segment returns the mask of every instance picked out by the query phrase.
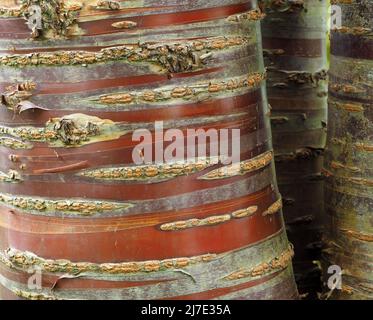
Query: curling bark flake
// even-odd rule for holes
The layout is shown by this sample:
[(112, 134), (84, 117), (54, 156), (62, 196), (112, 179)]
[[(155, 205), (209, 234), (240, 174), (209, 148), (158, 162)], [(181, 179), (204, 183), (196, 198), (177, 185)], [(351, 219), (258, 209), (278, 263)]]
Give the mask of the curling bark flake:
[(287, 1), (262, 0), (261, 4), (267, 15), (262, 24), (264, 54), (268, 75), (267, 86), (269, 102), (272, 108), (271, 117), (277, 174), (280, 192), (283, 198), (284, 212), (289, 239), (294, 244), (295, 250), (294, 266), (300, 293), (310, 293), (312, 297), (320, 288), (320, 271), (313, 261), (320, 259), (323, 224), (323, 184), (321, 173), (326, 137), (327, 91), (327, 30), (328, 0)]
[[(255, 0), (217, 0), (71, 1), (21, 0), (21, 7), (14, 7), (14, 0), (2, 0), (0, 4), (0, 97), (0, 296), (5, 299), (18, 297), (31, 300), (108, 299), (290, 299), (298, 297), (291, 265), (293, 250), (287, 239), (281, 213), (282, 203), (275, 180), (268, 108), (265, 92), (265, 71), (262, 56), (260, 21), (262, 15)], [(170, 163), (134, 163), (133, 153), (139, 142), (131, 138), (136, 129), (149, 129), (153, 138), (155, 121), (163, 121), (165, 129), (240, 129), (241, 155), (239, 166), (222, 166), (212, 153), (191, 163), (182, 158)], [(27, 287), (29, 268), (42, 271), (42, 289), (38, 290)], [(39, 12), (39, 20), (29, 18)]]
[(326, 272), (331, 265), (338, 265), (342, 270), (341, 283), (329, 281), (332, 286), (328, 288), (325, 296), (340, 299), (373, 299), (373, 142), (373, 2), (364, 0), (352, 0), (350, 1), (333, 1), (333, 4), (339, 5), (342, 10), (342, 27), (332, 31), (331, 44), (331, 61), (329, 95), (329, 110), (327, 151), (325, 157), (326, 194), (325, 203), (328, 221), (328, 231), (324, 253), (325, 280), (326, 284), (332, 275)]

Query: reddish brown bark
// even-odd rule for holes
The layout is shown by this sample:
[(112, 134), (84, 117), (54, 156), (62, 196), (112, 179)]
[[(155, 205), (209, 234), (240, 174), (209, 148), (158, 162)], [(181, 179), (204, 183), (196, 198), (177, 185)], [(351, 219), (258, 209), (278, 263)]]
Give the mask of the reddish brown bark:
[[(9, 0), (0, 11), (1, 69), (0, 86), (2, 97), (0, 128), (0, 202), (0, 293), (5, 298), (18, 296), (29, 299), (243, 299), (289, 299), (298, 297), (291, 266), (292, 248), (288, 243), (281, 215), (281, 204), (275, 181), (270, 142), (270, 127), (266, 101), (259, 18), (256, 1), (228, 0), (166, 1), (146, 0), (140, 8), (127, 1), (101, 2), (109, 8), (97, 7), (99, 1), (81, 1), (85, 6), (73, 9), (68, 4), (51, 13), (45, 1), (40, 1), (43, 14), (53, 16), (64, 11), (66, 19), (43, 19), (41, 29), (28, 30), (21, 13), (11, 9)], [(186, 133), (187, 128), (241, 129), (241, 172), (224, 175), (217, 171), (222, 165), (206, 161), (198, 166), (186, 163), (133, 165), (132, 151), (138, 143), (131, 138), (135, 129), (150, 129), (154, 135), (154, 121), (164, 120), (165, 129), (177, 128)], [(42, 269), (42, 290), (37, 291), (27, 288), (27, 269), (37, 267)]]

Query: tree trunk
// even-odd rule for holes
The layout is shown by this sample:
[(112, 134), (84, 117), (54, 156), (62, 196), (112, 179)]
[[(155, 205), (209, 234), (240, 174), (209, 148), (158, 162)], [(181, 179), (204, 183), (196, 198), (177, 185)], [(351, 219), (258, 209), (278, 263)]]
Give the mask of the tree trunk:
[[(265, 88), (260, 29), (260, 15), (256, 1), (228, 0), (144, 0), (140, 8), (130, 1), (80, 1), (84, 6), (45, 0), (34, 1), (24, 0), (20, 8), (12, 8), (14, 1), (1, 1), (0, 18), (1, 64), (0, 87), (2, 93), (1, 122), (0, 230), (1, 292), (3, 298), (52, 299), (272, 299), (297, 298), (291, 266), (292, 250), (285, 233), (281, 210), (281, 200), (276, 186)], [(241, 162), (235, 170), (216, 163), (211, 152), (213, 140), (207, 140), (210, 153), (196, 162), (186, 162), (184, 153), (174, 162), (137, 164), (133, 159), (147, 156), (136, 148), (139, 143), (131, 135), (137, 129), (150, 129), (152, 140), (146, 146), (162, 152), (161, 139), (154, 135), (154, 121), (163, 121), (164, 129), (174, 128), (185, 134), (187, 128), (220, 129), (240, 129)], [(38, 272), (30, 278), (29, 270), (41, 270), (41, 287), (27, 285), (37, 283)], [(198, 147), (206, 145), (201, 138)], [(235, 142), (229, 134), (229, 144)]]
[(326, 72), (327, 68), (327, 29), (328, 1), (311, 0), (305, 1), (283, 1), (263, 0), (262, 4), (267, 15), (262, 24), (263, 42), (265, 61), (268, 71), (268, 97), (272, 110), (272, 126), (276, 165), (279, 187), (284, 203), (284, 213), (289, 239), (294, 244), (295, 250), (294, 267), (300, 293), (310, 293), (309, 297), (315, 297), (316, 291), (320, 291), (320, 270), (312, 261), (320, 259), (321, 249), (321, 238), (323, 227), (323, 184), (321, 173), (326, 138), (327, 92)]
[[(333, 1), (341, 7), (343, 27), (333, 31), (331, 41), (331, 62), (329, 96), (328, 144), (325, 162), (325, 174), (327, 178), (325, 201), (329, 227), (327, 241), (328, 246), (325, 250), (325, 271), (330, 290), (326, 296), (342, 299), (373, 299), (373, 222), (372, 218), (373, 190), (373, 108), (373, 80), (372, 76), (373, 64), (373, 36), (372, 27), (373, 5), (372, 1), (362, 1)], [(342, 283), (338, 283), (336, 275), (327, 274), (328, 269), (330, 273), (336, 272), (336, 267), (329, 269), (332, 264), (338, 266), (343, 270)]]

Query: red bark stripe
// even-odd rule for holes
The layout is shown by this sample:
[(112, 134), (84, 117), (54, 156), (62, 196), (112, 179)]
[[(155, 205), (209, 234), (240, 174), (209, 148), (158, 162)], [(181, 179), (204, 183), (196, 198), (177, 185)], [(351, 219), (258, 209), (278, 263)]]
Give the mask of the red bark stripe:
[[(108, 107), (117, 107), (117, 111), (101, 111), (101, 109), (92, 110), (76, 110), (72, 109), (68, 110), (32, 110), (26, 111), (19, 115), (15, 114), (4, 108), (0, 109), (0, 114), (4, 125), (8, 122), (14, 126), (16, 122), (20, 125), (43, 125), (52, 118), (58, 118), (71, 114), (84, 112), (84, 114), (98, 117), (102, 119), (109, 119), (115, 122), (119, 122), (124, 121), (133, 123), (140, 122), (153, 122), (162, 119), (163, 121), (179, 119), (190, 117), (212, 116), (216, 115), (237, 113), (245, 111), (248, 115), (254, 115), (258, 113), (255, 105), (262, 100), (262, 92), (259, 88), (256, 90), (234, 96), (218, 98), (211, 100), (169, 105), (168, 107), (161, 105), (157, 108), (148, 108), (145, 113), (144, 110), (131, 110), (131, 104), (125, 107), (130, 109), (126, 111), (120, 111), (122, 107), (118, 105), (102, 105), (103, 108)], [(42, 106), (47, 108), (50, 106)]]
[[(268, 167), (257, 172), (249, 173), (245, 175), (219, 180), (197, 180), (198, 177), (206, 173), (207, 171), (192, 175), (175, 178), (167, 181), (150, 184), (138, 183), (112, 183), (105, 181), (98, 183), (83, 182), (81, 178), (79, 181), (68, 181), (67, 176), (64, 181), (56, 179), (56, 181), (41, 180), (31, 181), (23, 181), (18, 184), (3, 184), (2, 191), (6, 193), (45, 197), (61, 197), (65, 198), (74, 197), (80, 197), (83, 193), (86, 198), (91, 199), (98, 198), (127, 201), (134, 201), (149, 200), (181, 195), (192, 192), (211, 189), (245, 180), (249, 177), (253, 177), (263, 170), (269, 170)], [(146, 194), (143, 189), (146, 189)]]
[[(52, 152), (46, 150), (47, 154), (55, 156), (53, 157), (64, 156), (65, 154), (74, 155), (79, 155), (83, 156), (85, 153), (96, 152), (100, 149), (100, 152), (117, 148), (124, 148), (137, 146), (138, 142), (132, 140), (132, 131), (116, 139), (93, 143), (74, 148), (54, 148)], [(212, 121), (208, 124), (204, 123), (198, 124), (179, 126), (179, 128), (183, 133), (186, 138), (188, 129), (203, 129), (207, 131), (212, 128), (217, 130), (224, 129), (241, 129), (241, 134), (250, 132), (260, 129), (263, 121), (264, 120), (253, 117), (247, 116), (247, 114), (243, 114), (238, 117), (239, 119), (235, 121), (225, 121), (227, 122), (220, 121), (216, 122)], [(28, 150), (24, 151), (30, 156), (37, 155), (34, 150), (37, 148), (51, 148), (47, 142), (31, 142), (35, 149)], [(150, 125), (153, 125), (153, 127), (148, 127), (153, 136), (152, 141), (155, 141), (154, 137), (154, 125), (151, 121)], [(44, 155), (44, 152), (40, 152), (40, 156)]]
[[(170, 75), (154, 74), (149, 74), (145, 75), (141, 75), (124, 77), (120, 77), (112, 79), (105, 79), (84, 81), (80, 82), (64, 83), (37, 83), (38, 88), (33, 95), (54, 94), (65, 94), (66, 92), (73, 93), (92, 91), (101, 89), (114, 88), (126, 86), (133, 86), (138, 85), (167, 83), (170, 79)], [(172, 78), (184, 78), (218, 72), (223, 70), (223, 67), (216, 67), (192, 72), (172, 74)], [(5, 90), (6, 88), (15, 83), (0, 83), (0, 90)]]
[(237, 198), (228, 200), (194, 206), (190, 208), (160, 212), (154, 211), (154, 212), (139, 214), (135, 212), (121, 217), (108, 217), (94, 218), (85, 217), (87, 218), (47, 217), (27, 214), (24, 214), (15, 209), (10, 212), (9, 208), (2, 207), (3, 214), (0, 218), (1, 226), (28, 233), (88, 233), (108, 231), (111, 225), (117, 230), (121, 230), (151, 226), (158, 228), (161, 224), (179, 220), (185, 220), (193, 218), (203, 219), (209, 216), (226, 214), (251, 206), (258, 206), (257, 212), (264, 212), (277, 198), (277, 194), (269, 185), (267, 187), (257, 192)]
[[(7, 236), (2, 246), (15, 248), (24, 251), (31, 251), (44, 258), (67, 259), (75, 262), (86, 261), (97, 263), (135, 261), (160, 260), (179, 257), (192, 257), (211, 253), (220, 254), (248, 246), (261, 241), (281, 231), (283, 227), (281, 215), (264, 216), (260, 213), (248, 218), (233, 220), (223, 224), (174, 232), (165, 232), (153, 227), (148, 227), (108, 232), (53, 234), (28, 233), (15, 231), (11, 229), (0, 227), (1, 233)], [(47, 246), (42, 243), (47, 243)]]
[[(191, 11), (181, 11), (169, 13), (154, 14), (137, 16), (125, 18), (109, 19), (84, 22), (78, 24), (86, 31), (85, 36), (91, 36), (114, 33), (123, 32), (123, 29), (115, 29), (111, 24), (125, 20), (133, 21), (137, 23), (136, 29), (148, 29), (164, 27), (175, 25), (189, 24), (210, 21), (227, 17), (231, 15), (241, 13), (249, 10), (253, 7), (251, 2), (248, 2), (240, 4), (236, 4), (220, 7), (205, 8)], [(130, 30), (126, 32), (132, 32)]]
[[(90, 153), (81, 155), (84, 161), (82, 161), (76, 156), (73, 157), (65, 156), (57, 158), (55, 154), (52, 156), (37, 156), (39, 150), (34, 149), (33, 156), (30, 154), (18, 155), (11, 153), (9, 153), (8, 157), (15, 155), (17, 159), (16, 164), (10, 161), (0, 166), (0, 170), (6, 171), (10, 169), (18, 170), (20, 163), (24, 164), (23, 174), (40, 174), (36, 171), (42, 170), (44, 172), (51, 170), (67, 174), (74, 174), (79, 169), (88, 168), (97, 168), (108, 165), (117, 166), (123, 166), (124, 164), (133, 163), (132, 154), (132, 149), (125, 148), (121, 149), (107, 150), (104, 152)], [(244, 159), (257, 156), (271, 149), (268, 142), (257, 142), (257, 147), (241, 153), (241, 158)], [(241, 136), (242, 141), (246, 141), (248, 136)], [(227, 142), (231, 143), (231, 139)], [(61, 171), (56, 169), (61, 168)]]
[[(113, 23), (125, 20), (129, 20), (137, 23), (136, 29), (148, 29), (187, 24), (210, 21), (221, 19), (231, 15), (241, 13), (252, 9), (252, 1), (249, 2), (219, 7), (206, 8), (187, 11), (180, 11), (168, 13), (153, 14), (107, 19), (108, 11), (105, 11), (105, 16), (101, 19), (95, 19), (94, 21), (78, 22), (79, 26), (86, 31), (84, 37), (92, 36), (105, 35), (113, 33), (134, 32), (131, 30), (123, 30), (112, 27)], [(0, 26), (0, 38), (7, 39), (27, 39), (30, 35), (30, 31), (25, 24), (24, 19), (2, 19)], [(124, 11), (113, 12), (112, 14), (122, 14), (126, 12), (130, 13), (132, 11), (127, 9)], [(92, 14), (92, 17), (98, 17), (98, 14)], [(85, 20), (83, 15), (82, 20)]]

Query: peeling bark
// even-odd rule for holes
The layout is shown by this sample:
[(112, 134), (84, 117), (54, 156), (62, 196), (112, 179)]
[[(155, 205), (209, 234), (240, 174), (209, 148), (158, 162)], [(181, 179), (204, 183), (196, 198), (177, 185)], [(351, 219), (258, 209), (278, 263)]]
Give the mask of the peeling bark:
[[(22, 0), (22, 6), (15, 9), (13, 0), (2, 0), (0, 7), (0, 174), (0, 296), (34, 300), (121, 299), (297, 299), (298, 295), (291, 265), (292, 249), (287, 239), (281, 211), (282, 205), (275, 180), (273, 152), (270, 140), (270, 122), (265, 90), (265, 71), (262, 55), (260, 20), (264, 17), (255, 0), (224, 0), (64, 1)], [(166, 149), (172, 143), (166, 140), (160, 148), (153, 123), (163, 120), (164, 129), (177, 129), (186, 136), (189, 129), (240, 129), (240, 163), (232, 166), (217, 162), (212, 146), (216, 141), (197, 141), (198, 148), (207, 147), (207, 154), (191, 161), (180, 155), (173, 162), (147, 161), (141, 164), (133, 160), (133, 152), (138, 152), (141, 159), (145, 158), (131, 134), (139, 128), (150, 133), (153, 161), (156, 148)], [(34, 291), (26, 286), (30, 270), (42, 270), (42, 289)], [(32, 2), (41, 13), (41, 20), (33, 22), (29, 10)], [(311, 74), (290, 81), (318, 82), (318, 75)], [(224, 277), (244, 269), (244, 276), (239, 276)], [(234, 139), (229, 135), (225, 140), (231, 146)], [(51, 10), (51, 3), (56, 4), (56, 10)]]

